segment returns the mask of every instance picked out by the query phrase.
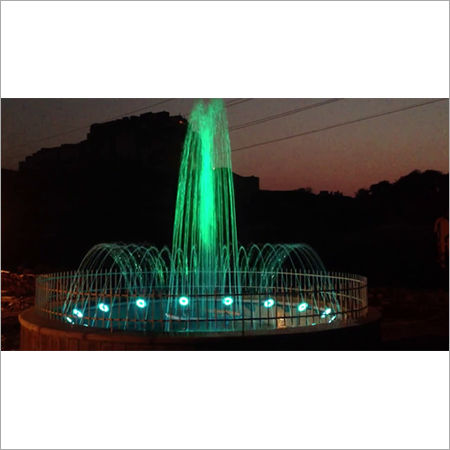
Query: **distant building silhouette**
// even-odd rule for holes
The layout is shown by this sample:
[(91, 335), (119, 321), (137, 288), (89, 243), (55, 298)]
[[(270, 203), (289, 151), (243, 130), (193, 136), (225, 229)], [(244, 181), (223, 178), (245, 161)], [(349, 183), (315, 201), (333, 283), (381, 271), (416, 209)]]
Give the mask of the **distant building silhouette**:
[(170, 116), (168, 112), (150, 113), (129, 117), (109, 122), (92, 125), (85, 141), (75, 144), (64, 144), (58, 147), (50, 148), (43, 148), (19, 163), (19, 172), (36, 171), (49, 171), (57, 169), (78, 170), (101, 166), (111, 166), (120, 167), (137, 164), (144, 168), (157, 168), (161, 170), (172, 170), (176, 169), (182, 148), (188, 122), (181, 116)]
[(439, 217), (435, 222), (434, 229), (435, 234), (437, 243), (438, 257), (440, 266), (444, 269), (448, 267), (449, 249), (449, 222), (448, 218), (443, 217)]
[[(37, 272), (74, 269), (92, 245), (102, 242), (131, 242), (152, 244), (158, 247), (171, 244), (179, 166), (187, 125), (183, 117), (162, 112), (145, 114), (91, 126), (86, 139), (80, 143), (39, 150), (21, 162), (19, 171), (2, 170), (2, 264), (7, 270), (19, 267), (31, 268)], [(336, 192), (322, 191), (316, 195), (309, 189), (298, 189), (294, 191), (260, 191), (258, 178), (234, 175), (238, 238), (241, 244), (272, 242), (306, 242), (318, 251), (327, 267), (368, 275), (372, 283), (387, 284), (434, 286), (438, 283), (448, 287), (448, 272), (441, 270), (439, 264), (448, 260), (448, 221), (439, 218), (448, 217), (449, 193), (449, 175), (430, 170), (424, 172), (414, 171), (394, 182), (382, 181), (358, 192), (355, 199)], [(439, 244), (440, 261), (436, 260), (436, 236)]]
[[(167, 111), (140, 115), (91, 126), (85, 140), (76, 144), (66, 144), (52, 148), (43, 148), (19, 163), (19, 171), (2, 171), (2, 256), (3, 264), (8, 267), (43, 267), (39, 270), (76, 267), (89, 248), (99, 242), (144, 242), (159, 246), (171, 244), (179, 166), (188, 122), (181, 115), (170, 116)], [(255, 177), (244, 177), (234, 174), (237, 214), (243, 221), (247, 220), (251, 205), (259, 191), (259, 179)]]
[[(171, 116), (167, 111), (155, 113), (151, 112), (104, 123), (91, 125), (88, 135), (86, 140), (75, 144), (64, 144), (60, 146), (51, 148), (43, 148), (29, 156), (19, 163), (19, 172), (27, 174), (69, 170), (71, 172), (96, 169), (117, 169), (136, 168), (157, 171), (159, 175), (170, 173), (178, 175), (179, 162), (188, 122), (181, 115)], [(259, 190), (259, 179), (255, 177), (244, 177), (234, 174), (235, 187), (253, 193)]]

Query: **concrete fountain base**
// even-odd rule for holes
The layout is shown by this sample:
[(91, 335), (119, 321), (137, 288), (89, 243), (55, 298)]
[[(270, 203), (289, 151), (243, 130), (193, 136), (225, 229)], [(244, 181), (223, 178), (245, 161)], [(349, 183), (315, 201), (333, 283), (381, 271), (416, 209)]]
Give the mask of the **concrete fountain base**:
[(313, 327), (291, 328), (257, 331), (244, 335), (237, 333), (210, 333), (206, 336), (202, 334), (153, 335), (124, 332), (113, 332), (76, 326), (69, 327), (62, 323), (45, 318), (32, 308), (19, 315), (21, 330), (21, 350), (367, 350), (380, 348), (380, 314), (370, 307), (367, 316), (344, 326), (336, 321), (331, 325), (320, 325)]

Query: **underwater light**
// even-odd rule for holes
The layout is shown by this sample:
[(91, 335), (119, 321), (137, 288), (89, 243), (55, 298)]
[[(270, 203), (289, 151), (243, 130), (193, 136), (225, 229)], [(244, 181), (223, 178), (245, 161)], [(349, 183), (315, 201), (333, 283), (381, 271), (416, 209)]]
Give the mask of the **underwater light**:
[[(235, 186), (225, 104), (219, 99), (195, 102), (188, 120), (172, 116), (168, 119), (187, 126), (181, 148), (178, 174), (174, 178), (172, 226), (165, 246), (112, 243), (97, 244), (88, 251), (76, 271), (42, 278), (38, 284), (39, 309), (50, 309), (49, 314), (64, 323), (69, 316), (76, 328), (86, 323), (89, 327), (116, 332), (169, 334), (233, 332), (246, 334), (280, 328), (303, 328), (312, 324), (325, 325), (337, 314), (347, 314), (347, 303), (341, 304), (344, 294), (352, 289), (352, 308), (367, 314), (366, 280), (358, 276), (328, 273), (318, 255), (309, 245), (296, 243), (265, 243), (240, 246), (236, 211)], [(137, 201), (139, 209), (149, 208), (145, 202)], [(53, 291), (53, 278), (58, 280), (58, 291)], [(157, 240), (148, 229), (147, 241)], [(264, 208), (271, 205), (261, 205), (261, 214), (271, 214)], [(129, 224), (139, 226), (140, 222), (132, 219)]]
[(83, 313), (79, 310), (75, 308), (73, 310), (73, 314), (77, 316), (78, 318), (82, 318), (83, 317)]
[(189, 303), (189, 299), (186, 297), (180, 297), (179, 300), (179, 304), (182, 306), (187, 306)]
[(224, 305), (228, 306), (234, 303), (232, 302), (234, 301), (232, 297), (225, 297), (222, 302), (223, 302)]
[(144, 308), (147, 304), (147, 303), (144, 299), (140, 298), (136, 300), (136, 305), (140, 308)]

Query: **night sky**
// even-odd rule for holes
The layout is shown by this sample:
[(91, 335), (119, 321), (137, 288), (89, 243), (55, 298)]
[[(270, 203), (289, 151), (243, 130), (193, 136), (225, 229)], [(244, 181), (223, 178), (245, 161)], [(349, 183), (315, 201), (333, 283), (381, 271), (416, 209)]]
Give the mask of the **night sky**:
[[(383, 180), (394, 181), (416, 169), (422, 170), (433, 169), (447, 173), (449, 161), (448, 140), (449, 108), (446, 100), (421, 107), (304, 136), (234, 152), (232, 158), (234, 172), (245, 176), (254, 175), (260, 177), (260, 185), (262, 189), (283, 190), (310, 187), (316, 192), (321, 190), (340, 191), (351, 196), (360, 188), (364, 188)], [(150, 110), (154, 112), (163, 110), (187, 116), (192, 105), (192, 99), (176, 99), (150, 109), (145, 107), (167, 99), (2, 99), (2, 168), (17, 169), (19, 161), (43, 147), (51, 147), (66, 143), (74, 143), (85, 139), (90, 124), (124, 116), (135, 110), (131, 115), (138, 115)], [(281, 118), (230, 132), (232, 150), (249, 145), (275, 139), (425, 102), (429, 99), (343, 99), (338, 101)], [(325, 99), (253, 99), (228, 108), (228, 118), (230, 127), (301, 107), (323, 102)]]

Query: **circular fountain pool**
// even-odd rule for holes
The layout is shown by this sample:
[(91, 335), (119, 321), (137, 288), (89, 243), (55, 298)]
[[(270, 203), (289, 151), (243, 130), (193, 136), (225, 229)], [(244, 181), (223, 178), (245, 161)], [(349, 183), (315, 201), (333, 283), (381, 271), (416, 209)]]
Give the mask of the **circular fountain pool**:
[(223, 101), (213, 100), (207, 104), (200, 102), (196, 104), (190, 116), (181, 160), (171, 249), (131, 244), (97, 244), (86, 254), (77, 271), (39, 276), (36, 282), (36, 305), (34, 311), (21, 316), (24, 348), (37, 325), (37, 335), (43, 335), (42, 329), (59, 336), (76, 335), (83, 344), (88, 340), (127, 343), (132, 336), (133, 342), (147, 343), (164, 340), (166, 346), (179, 342), (181, 347), (202, 341), (204, 346), (215, 345), (209, 338), (226, 339), (239, 337), (238, 347), (244, 347), (252, 336), (274, 336), (348, 328), (366, 319), (368, 311), (366, 278), (360, 276), (327, 272), (318, 254), (307, 244), (267, 244), (244, 247), (238, 245), (230, 146), (227, 121)]
[[(266, 330), (307, 327), (348, 322), (363, 317), (367, 314), (367, 283), (365, 278), (355, 275), (335, 273), (258, 272), (233, 274), (240, 281), (239, 285), (228, 284), (226, 291), (220, 292), (213, 288), (209, 293), (203, 286), (190, 285), (185, 295), (171, 291), (164, 281), (164, 273), (148, 272), (68, 272), (39, 276), (36, 283), (36, 310), (49, 319), (59, 321), (70, 327), (82, 327), (114, 331), (126, 331), (159, 334), (214, 333), (232, 332), (243, 334)], [(221, 273), (214, 273), (216, 277), (221, 277)]]
[(302, 273), (286, 272), (270, 274), (271, 285), (262, 292), (260, 284), (239, 286), (239, 290), (230, 288), (226, 293), (213, 292), (208, 295), (180, 295), (171, 299), (169, 290), (144, 283), (153, 280), (155, 273), (141, 273), (140, 282), (134, 289), (122, 288), (127, 274), (114, 272), (89, 273), (67, 272), (37, 277), (36, 305), (33, 312), (22, 315), (22, 349), (46, 349), (50, 348), (69, 349), (197, 349), (296, 348), (331, 348), (345, 336), (353, 341), (362, 339), (358, 336), (368, 328), (360, 325), (372, 323), (367, 303), (367, 286), (365, 277), (340, 273)]

